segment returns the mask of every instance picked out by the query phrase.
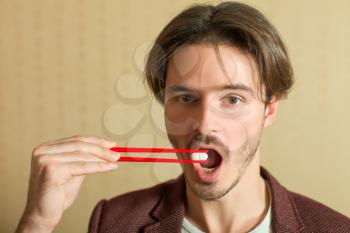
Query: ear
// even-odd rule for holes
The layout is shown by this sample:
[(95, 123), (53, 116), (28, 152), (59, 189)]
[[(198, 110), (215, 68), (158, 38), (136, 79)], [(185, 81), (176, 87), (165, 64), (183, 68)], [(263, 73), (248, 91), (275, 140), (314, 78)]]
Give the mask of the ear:
[(265, 116), (264, 124), (264, 128), (270, 126), (274, 122), (277, 112), (277, 111), (279, 100), (280, 99), (275, 96), (273, 96), (270, 103), (266, 105), (265, 110), (264, 116)]

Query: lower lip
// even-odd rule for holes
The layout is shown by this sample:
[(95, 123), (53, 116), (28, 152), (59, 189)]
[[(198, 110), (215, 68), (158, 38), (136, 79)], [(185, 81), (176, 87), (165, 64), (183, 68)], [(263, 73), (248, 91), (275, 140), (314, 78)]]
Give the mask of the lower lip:
[(206, 182), (208, 183), (215, 182), (219, 179), (218, 178), (222, 164), (223, 161), (222, 160), (218, 167), (210, 171), (205, 171), (201, 166), (199, 163), (195, 163), (194, 166), (195, 173), (196, 173), (199, 178), (202, 182)]

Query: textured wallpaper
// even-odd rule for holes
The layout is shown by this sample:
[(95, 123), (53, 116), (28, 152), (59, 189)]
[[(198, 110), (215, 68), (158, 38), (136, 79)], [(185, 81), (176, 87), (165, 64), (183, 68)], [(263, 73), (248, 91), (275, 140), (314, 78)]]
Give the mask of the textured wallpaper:
[[(166, 23), (180, 11), (196, 1), (184, 1), (154, 0), (150, 1), (92, 0), (0, 0), (0, 186), (1, 232), (10, 232), (14, 230), (24, 208), (30, 168), (31, 153), (34, 147), (43, 142), (78, 134), (102, 136), (115, 140), (120, 146), (170, 147), (163, 124), (163, 111), (142, 81), (145, 56), (152, 42)], [(292, 1), (260, 0), (256, 1), (246, 1), (261, 10), (278, 29), (288, 48), (296, 75), (296, 84), (288, 99), (281, 103), (276, 123), (264, 132), (262, 147), (262, 163), (289, 189), (302, 193), (330, 206), (350, 217), (350, 182), (348, 142), (350, 112), (348, 103), (350, 82), (349, 74), (350, 60), (350, 2), (345, 0), (326, 1)], [(88, 220), (93, 207), (101, 198), (109, 198), (128, 191), (150, 186), (174, 177), (181, 173), (181, 166), (162, 164), (128, 164), (124, 163), (113, 173), (88, 176), (85, 181), (75, 203), (65, 214), (56, 232), (86, 232)]]

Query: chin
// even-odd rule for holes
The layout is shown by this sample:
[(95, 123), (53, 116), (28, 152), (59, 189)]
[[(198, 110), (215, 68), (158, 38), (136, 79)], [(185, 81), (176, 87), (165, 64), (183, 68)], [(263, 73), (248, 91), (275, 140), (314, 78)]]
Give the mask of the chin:
[[(191, 172), (187, 173), (185, 171), (185, 175), (186, 183), (187, 187), (190, 188), (191, 192), (195, 194), (198, 198), (203, 199), (201, 200), (212, 201), (217, 200), (223, 197), (231, 191), (236, 186), (239, 181), (239, 178), (237, 174), (228, 176), (218, 177), (218, 179), (214, 181), (204, 181), (200, 178), (196, 177), (195, 173)], [(229, 180), (228, 177), (232, 177)]]

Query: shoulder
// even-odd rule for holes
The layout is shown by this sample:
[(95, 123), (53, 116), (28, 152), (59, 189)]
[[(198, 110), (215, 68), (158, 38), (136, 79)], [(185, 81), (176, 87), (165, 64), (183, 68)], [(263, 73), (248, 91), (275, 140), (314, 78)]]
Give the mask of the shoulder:
[(274, 177), (263, 167), (261, 167), (261, 176), (268, 182), (272, 196), (272, 219), (273, 229), (277, 232), (309, 232), (332, 233), (350, 233), (350, 219), (347, 217), (325, 205), (308, 197), (291, 191), (279, 183), (279, 181)]
[(346, 233), (350, 232), (350, 219), (344, 215), (329, 207), (321, 203), (303, 195), (293, 192), (289, 192), (289, 196), (293, 201), (301, 219), (306, 227), (307, 228), (312, 226), (314, 231), (321, 232), (342, 232)]

